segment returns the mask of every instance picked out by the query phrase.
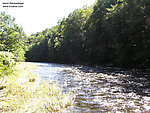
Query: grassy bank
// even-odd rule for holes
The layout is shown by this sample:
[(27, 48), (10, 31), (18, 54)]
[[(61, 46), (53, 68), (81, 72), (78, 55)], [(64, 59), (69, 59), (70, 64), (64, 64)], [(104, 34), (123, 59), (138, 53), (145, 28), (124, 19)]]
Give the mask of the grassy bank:
[(38, 77), (37, 76), (32, 74), (31, 71), (32, 69), (37, 68), (35, 65), (31, 65), (30, 63), (17, 63), (13, 69), (14, 70), (13, 73), (7, 76), (3, 77), (0, 78), (0, 112), (12, 112), (16, 113), (33, 112), (54, 112), (63, 110), (63, 109), (73, 105), (73, 96), (70, 94), (69, 93), (65, 94), (62, 93), (62, 89), (58, 87), (55, 85), (50, 86), (49, 83), (50, 82), (42, 82), (42, 83), (38, 81)]

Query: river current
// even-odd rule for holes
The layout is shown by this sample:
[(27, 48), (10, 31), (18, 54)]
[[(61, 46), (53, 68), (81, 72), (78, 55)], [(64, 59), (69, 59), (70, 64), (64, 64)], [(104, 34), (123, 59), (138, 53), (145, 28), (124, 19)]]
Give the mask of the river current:
[(39, 75), (41, 81), (48, 81), (48, 79), (51, 83), (57, 83), (58, 86), (62, 87), (63, 91), (66, 92), (70, 91), (74, 92), (76, 97), (75, 100), (75, 107), (65, 112), (72, 113), (98, 113), (109, 112), (114, 113), (118, 112), (123, 113), (133, 112), (138, 113), (144, 113), (142, 112), (150, 113), (150, 74), (148, 71), (134, 70), (123, 70), (118, 68), (108, 67), (94, 67), (78, 65), (69, 65), (50, 63), (32, 63), (41, 67), (34, 70), (33, 71), (33, 72)]

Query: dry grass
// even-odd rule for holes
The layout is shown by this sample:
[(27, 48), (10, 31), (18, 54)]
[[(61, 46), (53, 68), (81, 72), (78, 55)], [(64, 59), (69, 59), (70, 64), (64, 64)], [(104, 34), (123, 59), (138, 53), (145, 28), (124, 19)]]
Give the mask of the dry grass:
[(73, 95), (69, 93), (65, 94), (62, 93), (62, 89), (58, 87), (55, 85), (50, 86), (49, 82), (44, 82), (42, 83), (38, 81), (38, 77), (36, 75), (32, 75), (30, 71), (31, 70), (35, 68), (35, 66), (30, 64), (31, 63), (18, 63), (14, 68), (14, 73), (8, 76), (1, 82), (3, 78), (0, 79), (0, 87), (1, 85), (0, 92), (0, 112), (21, 113), (27, 112), (30, 113), (32, 112), (37, 113), (51, 112), (55, 112), (63, 110), (63, 109), (73, 105)]

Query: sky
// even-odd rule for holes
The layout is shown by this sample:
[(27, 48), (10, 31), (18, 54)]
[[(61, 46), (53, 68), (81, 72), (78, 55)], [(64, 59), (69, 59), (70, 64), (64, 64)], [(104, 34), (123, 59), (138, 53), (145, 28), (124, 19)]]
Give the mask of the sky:
[[(59, 20), (63, 19), (63, 17), (66, 17), (72, 12), (76, 9), (81, 8), (86, 5), (89, 6), (93, 4), (96, 0), (0, 0), (0, 12), (3, 11), (1, 12), (5, 11), (8, 15), (9, 14), (16, 19), (15, 22), (20, 26), (22, 26), (25, 32), (28, 36), (34, 33), (43, 31), (44, 30), (47, 28), (50, 28), (56, 25)], [(23, 2), (25, 4), (21, 5), (24, 7), (4, 7), (2, 6), (9, 5), (13, 5), (9, 2), (15, 3), (17, 2), (21, 3)], [(5, 3), (9, 3), (10, 4), (3, 4)]]

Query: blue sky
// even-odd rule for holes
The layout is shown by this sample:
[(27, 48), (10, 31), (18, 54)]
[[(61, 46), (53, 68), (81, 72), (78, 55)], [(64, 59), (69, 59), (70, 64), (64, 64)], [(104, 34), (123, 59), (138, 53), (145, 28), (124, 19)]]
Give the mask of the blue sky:
[[(21, 26), (22, 26), (25, 32), (28, 36), (34, 33), (39, 32), (46, 29), (46, 28), (50, 28), (58, 24), (56, 23), (64, 17), (67, 17), (71, 12), (78, 8), (81, 8), (86, 5), (88, 6), (94, 3), (97, 0), (1, 0), (0, 3), (0, 11), (4, 11), (11, 15), (11, 16), (16, 18), (16, 23)], [(3, 8), (2, 2), (24, 2), (23, 8)]]

